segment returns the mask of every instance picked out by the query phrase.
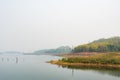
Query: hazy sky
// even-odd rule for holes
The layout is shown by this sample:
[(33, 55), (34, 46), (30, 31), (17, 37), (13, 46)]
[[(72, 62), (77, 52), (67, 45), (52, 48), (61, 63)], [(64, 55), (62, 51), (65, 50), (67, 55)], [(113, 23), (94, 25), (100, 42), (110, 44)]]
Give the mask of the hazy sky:
[(36, 50), (47, 48), (54, 48), (65, 45), (74, 46), (81, 44), (90, 42), (96, 39), (102, 38), (106, 38), (114, 36), (120, 36), (120, 0), (0, 0), (0, 51), (8, 51), (10, 50), (30, 52)]

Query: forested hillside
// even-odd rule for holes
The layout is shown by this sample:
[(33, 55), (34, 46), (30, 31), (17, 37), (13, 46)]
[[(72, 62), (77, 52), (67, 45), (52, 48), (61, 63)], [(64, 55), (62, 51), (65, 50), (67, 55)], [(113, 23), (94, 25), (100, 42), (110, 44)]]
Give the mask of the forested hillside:
[(119, 52), (120, 50), (120, 37), (111, 37), (113, 38), (103, 39), (96, 40), (92, 42), (87, 44), (81, 45), (78, 46), (73, 49), (73, 52)]

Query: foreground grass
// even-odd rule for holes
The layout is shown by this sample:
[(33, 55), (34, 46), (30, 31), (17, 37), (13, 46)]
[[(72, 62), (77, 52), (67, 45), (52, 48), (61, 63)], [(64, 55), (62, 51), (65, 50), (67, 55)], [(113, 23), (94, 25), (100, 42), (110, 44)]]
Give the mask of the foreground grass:
[(50, 63), (59, 65), (64, 66), (68, 66), (79, 67), (80, 66), (89, 67), (87, 66), (92, 67), (101, 67), (106, 68), (104, 67), (109, 68), (120, 68), (120, 53), (115, 53), (111, 52), (113, 53), (105, 53), (99, 54), (101, 53), (90, 56), (76, 56), (76, 54), (74, 58), (74, 56), (70, 57), (66, 57), (61, 59), (57, 61), (50, 61)]
[(101, 53), (91, 56), (85, 56), (73, 57), (63, 58), (60, 60), (58, 60), (62, 62), (75, 63), (89, 63), (102, 64), (120, 64), (120, 53), (108, 53), (100, 54)]

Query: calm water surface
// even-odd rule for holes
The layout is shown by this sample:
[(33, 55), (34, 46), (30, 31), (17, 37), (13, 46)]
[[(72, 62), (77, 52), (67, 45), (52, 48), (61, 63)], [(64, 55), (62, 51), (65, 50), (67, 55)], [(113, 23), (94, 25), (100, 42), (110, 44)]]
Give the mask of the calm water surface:
[(48, 63), (45, 62), (47, 61), (57, 59), (61, 58), (60, 57), (45, 55), (36, 56), (30, 55), (23, 55), (17, 56), (16, 54), (16, 56), (1, 55), (0, 58), (0, 80), (120, 80), (120, 71), (118, 70), (105, 70), (89, 69), (80, 69), (64, 68), (56, 65), (52, 65)]

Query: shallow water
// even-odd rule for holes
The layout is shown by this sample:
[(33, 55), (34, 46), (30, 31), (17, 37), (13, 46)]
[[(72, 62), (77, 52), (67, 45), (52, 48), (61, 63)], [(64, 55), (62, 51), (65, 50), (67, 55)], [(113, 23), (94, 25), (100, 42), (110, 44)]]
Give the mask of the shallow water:
[(51, 64), (45, 62), (47, 61), (61, 58), (59, 57), (47, 55), (42, 55), (38, 56), (30, 55), (1, 55), (0, 58), (0, 80), (120, 80), (120, 71), (118, 70), (105, 70), (82, 68), (78, 68), (64, 67), (65, 68), (55, 65), (53, 65)]

